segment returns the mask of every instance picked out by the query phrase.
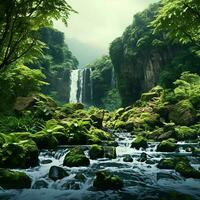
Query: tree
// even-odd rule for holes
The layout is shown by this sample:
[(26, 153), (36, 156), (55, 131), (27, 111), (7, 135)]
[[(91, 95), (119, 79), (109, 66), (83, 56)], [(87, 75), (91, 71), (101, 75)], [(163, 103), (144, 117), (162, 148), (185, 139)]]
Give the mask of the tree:
[(192, 43), (198, 47), (199, 49), (200, 47), (200, 1), (198, 0), (162, 0), (163, 5), (160, 10), (156, 18), (152, 23), (153, 27), (155, 28), (155, 32), (164, 31), (166, 31), (168, 36), (173, 39), (178, 41), (184, 44), (188, 43)]
[(61, 19), (67, 25), (67, 19), (70, 13), (70, 12), (74, 11), (65, 0), (9, 0), (0, 0), (0, 48), (0, 70), (4, 69), (11, 64), (19, 59), (27, 59), (30, 63), (30, 60), (35, 58), (42, 54), (42, 43), (38, 39), (37, 34), (37, 30), (45, 26), (53, 26), (53, 19)]

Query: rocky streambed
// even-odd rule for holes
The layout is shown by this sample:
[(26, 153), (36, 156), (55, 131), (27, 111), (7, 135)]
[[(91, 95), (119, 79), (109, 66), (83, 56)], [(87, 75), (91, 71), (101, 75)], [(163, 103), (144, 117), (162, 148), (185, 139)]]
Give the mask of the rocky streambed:
[[(132, 137), (129, 133), (123, 132), (125, 133), (115, 133), (117, 145), (116, 150), (116, 157), (108, 156), (98, 156), (105, 158), (91, 159), (89, 166), (75, 167), (62, 166), (65, 156), (74, 146), (61, 146), (55, 150), (45, 150), (41, 151), (39, 157), (40, 163), (37, 167), (21, 170), (14, 170), (16, 171), (25, 172), (32, 180), (31, 188), (29, 189), (8, 190), (0, 189), (0, 199), (11, 200), (78, 200), (93, 199), (97, 200), (104, 199), (114, 200), (119, 199), (133, 200), (131, 199), (141, 200), (146, 199), (150, 200), (157, 199), (182, 199), (180, 200), (189, 199), (200, 199), (200, 179), (187, 177), (182, 175), (172, 167), (164, 167), (160, 161), (163, 159), (170, 159), (172, 160), (183, 156), (189, 160), (191, 166), (195, 169), (199, 170), (200, 166), (200, 157), (192, 154), (190, 150), (190, 146), (199, 146), (198, 142), (193, 144), (181, 142), (177, 143), (178, 147), (176, 152), (160, 152), (156, 151), (158, 143), (154, 142), (148, 142), (148, 146), (146, 149), (138, 148), (131, 148)], [(110, 186), (107, 182), (107, 178), (102, 182), (96, 184), (102, 184), (100, 188), (95, 187), (94, 181), (98, 171), (105, 171), (115, 176), (110, 176)], [(91, 152), (89, 153), (90, 146), (81, 146), (85, 154), (88, 158), (91, 157)], [(118, 187), (112, 189), (112, 182), (118, 176), (122, 182), (119, 183)], [(109, 188), (105, 189), (106, 183)]]

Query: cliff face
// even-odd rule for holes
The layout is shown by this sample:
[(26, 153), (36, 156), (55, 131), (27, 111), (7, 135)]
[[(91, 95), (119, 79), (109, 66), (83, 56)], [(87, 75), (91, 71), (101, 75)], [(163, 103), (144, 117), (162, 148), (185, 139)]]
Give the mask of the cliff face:
[[(118, 84), (118, 88), (122, 99), (122, 105), (127, 106), (131, 104), (140, 98), (141, 93), (147, 91), (159, 83), (163, 76), (164, 71), (165, 73), (165, 79), (169, 79), (169, 77), (173, 77), (172, 80), (166, 80), (171, 83), (179, 76), (182, 71), (187, 69), (188, 63), (185, 62), (182, 55), (187, 55), (191, 53), (188, 47), (175, 43), (171, 41), (166, 37), (167, 33), (154, 34), (152, 29), (150, 25), (154, 18), (160, 6), (159, 4), (154, 4), (144, 11), (135, 15), (133, 23), (127, 28), (121, 37), (116, 39), (111, 43), (110, 50), (110, 56), (115, 69)], [(166, 72), (171, 73), (171, 76), (167, 77)], [(192, 60), (192, 57), (189, 58)]]

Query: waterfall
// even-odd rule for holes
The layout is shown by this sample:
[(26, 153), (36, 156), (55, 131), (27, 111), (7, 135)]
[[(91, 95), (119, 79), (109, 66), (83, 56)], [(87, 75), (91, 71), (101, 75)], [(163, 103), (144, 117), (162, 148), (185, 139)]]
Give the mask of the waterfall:
[(71, 102), (75, 103), (80, 102), (85, 104), (90, 105), (92, 101), (92, 86), (91, 75), (92, 73), (91, 69), (85, 68), (86, 69), (82, 69), (72, 70), (71, 73), (70, 78), (71, 82), (70, 89), (70, 95), (69, 102)]
[(74, 103), (78, 102), (77, 97), (78, 88), (79, 74), (79, 70), (72, 70), (71, 73), (70, 78), (71, 82), (70, 91), (70, 95), (69, 102), (73, 102)]

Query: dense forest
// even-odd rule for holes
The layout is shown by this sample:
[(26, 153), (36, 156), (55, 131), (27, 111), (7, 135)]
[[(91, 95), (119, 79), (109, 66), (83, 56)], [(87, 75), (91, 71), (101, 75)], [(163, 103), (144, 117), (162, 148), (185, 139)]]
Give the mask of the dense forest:
[(70, 50), (65, 40), (64, 33), (54, 28), (53, 24), (54, 20), (60, 20), (67, 25), (69, 15), (76, 12), (65, 0), (28, 0), (8, 0), (0, 2), (0, 153), (0, 199), (13, 200), (35, 200), (46, 199), (50, 200), (99, 199), (174, 200), (196, 200), (200, 199), (200, 50), (200, 2), (196, 0), (163, 0), (150, 6), (145, 10), (134, 15), (132, 24), (127, 27), (122, 36), (110, 41), (109, 55), (104, 55), (96, 60), (81, 68), (77, 59)]

